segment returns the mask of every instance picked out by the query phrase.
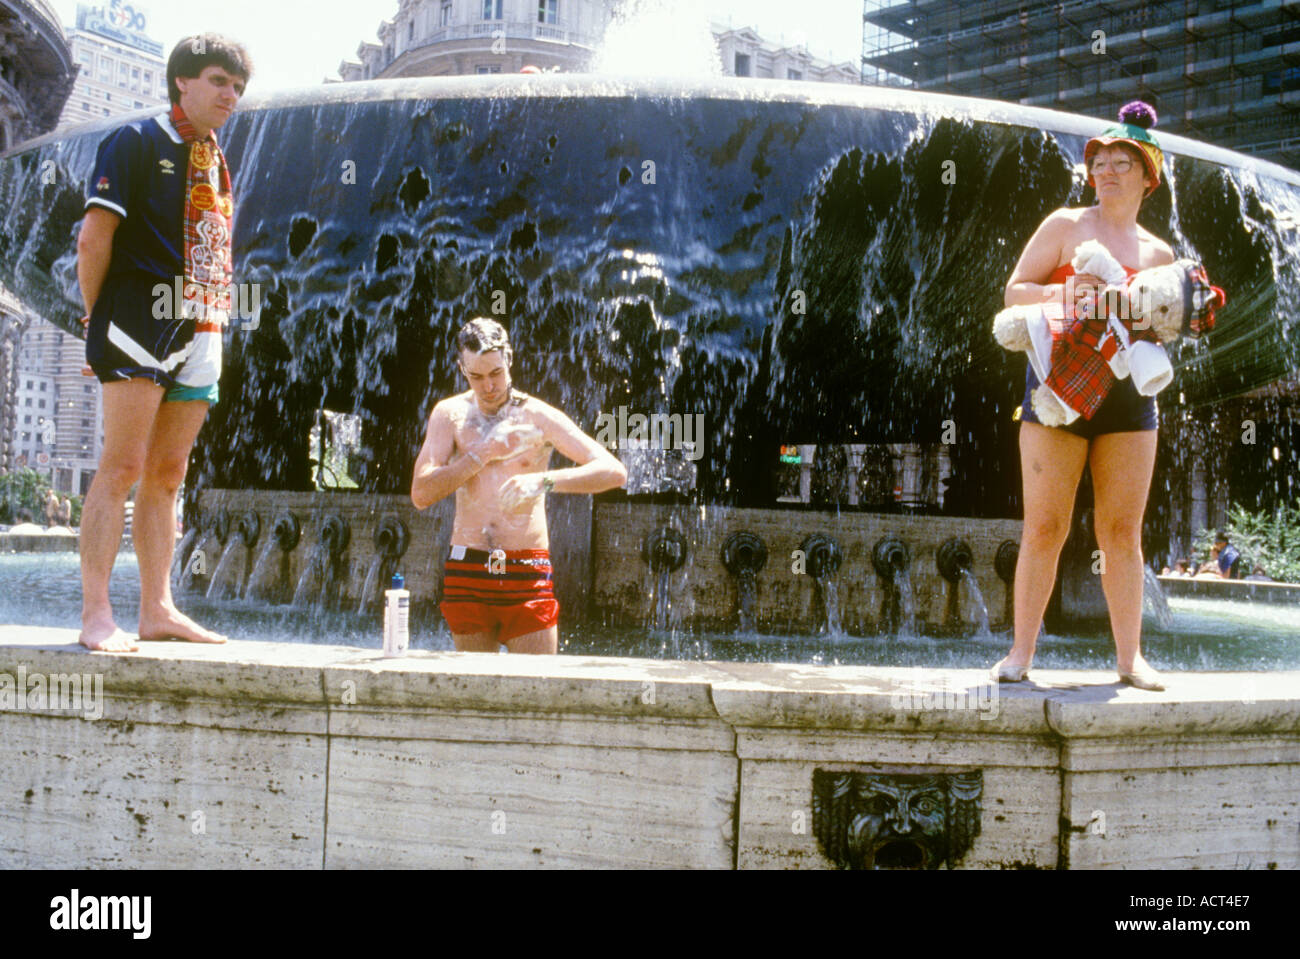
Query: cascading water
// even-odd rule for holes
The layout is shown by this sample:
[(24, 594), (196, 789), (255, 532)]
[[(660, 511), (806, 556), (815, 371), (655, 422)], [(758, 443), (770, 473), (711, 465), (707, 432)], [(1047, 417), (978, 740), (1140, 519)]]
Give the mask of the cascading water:
[(357, 611), (362, 614), (375, 605), (382, 597), (384, 585), (390, 582), (398, 563), (406, 551), (410, 538), (407, 528), (400, 520), (393, 517), (385, 517), (376, 528), (374, 536), (375, 555), (368, 569), (361, 593)]
[(817, 632), (832, 637), (844, 635), (840, 614), (837, 574), (842, 563), (842, 555), (838, 545), (834, 540), (821, 534), (812, 534), (801, 543), (800, 550), (805, 560), (807, 575), (813, 579), (819, 612)]
[(757, 593), (757, 576), (767, 562), (767, 549), (761, 538), (749, 532), (742, 531), (731, 534), (723, 544), (721, 552), (722, 564), (735, 579), (737, 600), (736, 610), (737, 622), (736, 633), (741, 634), (755, 633), (754, 611)]
[(347, 522), (337, 516), (329, 516), (322, 524), (319, 539), (309, 556), (294, 592), (291, 605), (296, 608), (310, 608), (319, 612), (330, 606), (341, 555), (347, 548), (350, 537), (350, 530)]
[(1169, 629), (1172, 623), (1172, 613), (1165, 593), (1156, 573), (1149, 566), (1143, 566), (1143, 595), (1145, 608), (1152, 614), (1160, 628), (1165, 630)]
[(207, 599), (235, 599), (240, 596), (246, 575), (250, 568), (249, 557), (258, 540), (260, 532), (260, 521), (256, 512), (248, 512), (241, 518), (234, 536), (230, 537), (210, 581), (206, 594)]
[[(999, 518), (1019, 514), (1015, 443), (1024, 361), (994, 346), (988, 330), (1015, 258), (1049, 210), (1095, 199), (1077, 169), (1084, 141), (1105, 123), (1021, 106), (879, 88), (803, 84), (540, 76), (403, 80), (334, 85), (246, 101), (220, 134), (237, 181), (236, 302), (251, 309), (227, 330), (222, 396), (202, 432), (191, 471), (193, 488), (311, 490), (310, 430), (322, 408), (358, 416), (361, 444), (350, 473), (364, 493), (404, 493), (432, 402), (463, 388), (453, 361), (455, 332), (466, 317), (503, 303), (515, 350), (514, 380), (595, 433), (599, 414), (630, 410), (703, 417), (677, 484), (651, 474), (637, 489), (677, 489), (694, 503), (771, 507), (778, 496), (773, 468), (781, 444), (937, 443), (949, 419), (957, 425), (945, 513)], [(1141, 224), (1199, 258), (1230, 297), (1213, 335), (1176, 351), (1177, 382), (1161, 398), (1163, 447), (1212, 428), (1220, 398), (1262, 387), (1300, 369), (1300, 241), (1300, 175), (1176, 136), (1161, 134), (1171, 174), (1142, 207)], [(0, 281), (66, 331), (79, 331), (74, 245), (85, 182), (106, 123), (35, 140), (0, 160)], [(1277, 454), (1238, 459), (1239, 479), (1268, 503), (1293, 498), (1300, 425), (1283, 415), (1258, 418), (1258, 448)], [(1165, 451), (1151, 494), (1152, 555), (1171, 547), (1187, 463), (1171, 466)], [(203, 588), (222, 540), (190, 530), (174, 572)], [(287, 577), (288, 552), (264, 541), (245, 594), (263, 603)], [(905, 567), (880, 574), (902, 629), (915, 629), (911, 579)], [(758, 573), (737, 574), (737, 619), (750, 629)], [(674, 616), (667, 577), (654, 573), (656, 622)], [(325, 579), (320, 550), (303, 574)]]
[(261, 604), (280, 604), (288, 600), (289, 556), (299, 543), (302, 528), (293, 513), (282, 513), (275, 518), (251, 572), (245, 592), (250, 601)]

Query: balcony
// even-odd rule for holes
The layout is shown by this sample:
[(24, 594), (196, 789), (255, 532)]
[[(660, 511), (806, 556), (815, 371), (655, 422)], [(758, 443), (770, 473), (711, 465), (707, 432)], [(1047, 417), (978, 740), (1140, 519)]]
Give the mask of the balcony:
[(437, 27), (424, 39), (405, 48), (402, 54), (434, 44), (457, 40), (487, 38), (521, 39), (580, 45), (590, 47), (594, 39), (559, 25), (527, 21), (480, 21), (469, 24), (456, 24)]

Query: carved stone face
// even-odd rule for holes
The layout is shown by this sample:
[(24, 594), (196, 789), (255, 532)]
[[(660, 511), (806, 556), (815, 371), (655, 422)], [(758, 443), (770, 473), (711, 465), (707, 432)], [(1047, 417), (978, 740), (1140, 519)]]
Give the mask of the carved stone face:
[(978, 770), (949, 773), (907, 774), (815, 770), (813, 780), (814, 829), (829, 859), (849, 869), (934, 869), (963, 857), (979, 830), (982, 772)]
[(946, 801), (943, 786), (936, 776), (888, 777), (866, 776), (857, 784), (853, 800), (854, 812), (849, 824), (848, 849), (857, 869), (933, 869), (946, 858), (945, 816)]

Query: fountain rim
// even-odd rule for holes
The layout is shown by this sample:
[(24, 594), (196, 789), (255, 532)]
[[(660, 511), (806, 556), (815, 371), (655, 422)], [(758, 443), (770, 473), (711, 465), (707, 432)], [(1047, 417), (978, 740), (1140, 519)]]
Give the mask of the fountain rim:
[[(1099, 134), (1115, 121), (1036, 106), (896, 87), (750, 78), (654, 78), (620, 75), (574, 74), (418, 77), (337, 82), (283, 88), (245, 97), (236, 114), (288, 108), (404, 100), (572, 98), (633, 99), (646, 96), (673, 99), (718, 100), (804, 104), (815, 106), (855, 106), (916, 115), (936, 120), (946, 117), (969, 119), (1088, 139)], [(1274, 162), (1156, 129), (1165, 153), (1204, 160), (1218, 165), (1247, 169), (1259, 175), (1300, 187), (1300, 173)], [(116, 128), (134, 120), (161, 114), (164, 109), (154, 107), (59, 129), (19, 144), (0, 155), (6, 159), (64, 140)]]

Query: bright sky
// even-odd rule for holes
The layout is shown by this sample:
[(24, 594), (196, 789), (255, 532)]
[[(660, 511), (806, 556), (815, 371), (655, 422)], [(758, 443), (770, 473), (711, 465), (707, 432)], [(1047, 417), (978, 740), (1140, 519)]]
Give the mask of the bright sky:
[[(340, 60), (354, 59), (358, 45), (364, 41), (375, 42), (379, 22), (396, 14), (399, 0), (223, 0), (218, 4), (193, 0), (140, 0), (134, 6), (147, 17), (146, 34), (163, 45), (165, 55), (184, 36), (207, 29), (225, 33), (245, 43), (254, 59), (256, 90), (320, 83), (326, 77), (336, 77)], [(752, 26), (766, 39), (790, 44), (805, 43), (814, 56), (857, 65), (861, 48), (862, 0), (741, 0), (697, 0), (700, 9), (718, 23), (735, 27)], [(75, 26), (77, 0), (51, 0), (66, 27)], [(90, 6), (107, 5), (106, 0), (95, 0)]]

